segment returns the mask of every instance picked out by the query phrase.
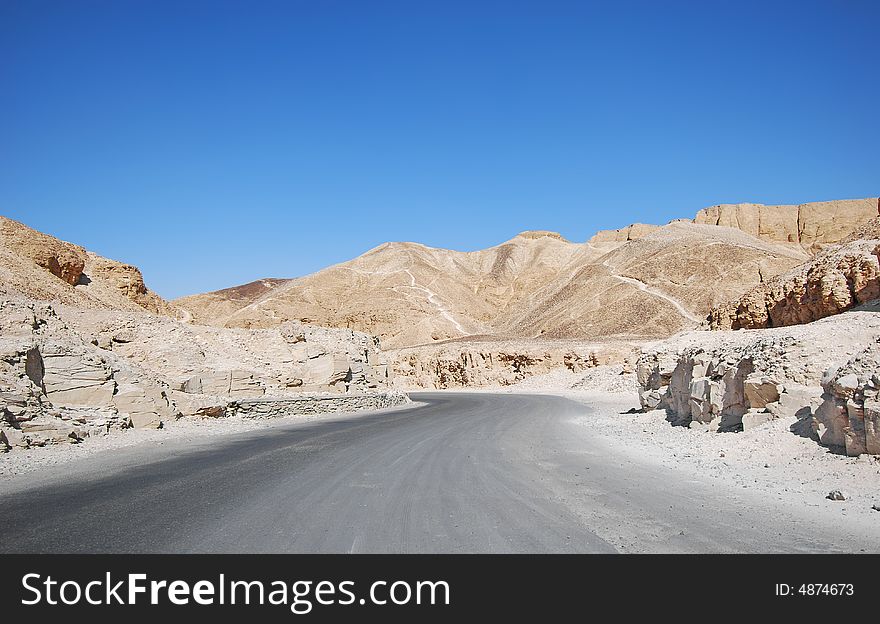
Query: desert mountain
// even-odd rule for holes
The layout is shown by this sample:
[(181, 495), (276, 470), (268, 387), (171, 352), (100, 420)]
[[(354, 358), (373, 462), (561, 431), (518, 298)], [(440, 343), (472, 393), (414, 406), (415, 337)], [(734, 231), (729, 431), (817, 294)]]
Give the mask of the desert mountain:
[(621, 229), (599, 232), (586, 243), (573, 243), (552, 232), (525, 232), (498, 246), (470, 253), (428, 247), (415, 243), (386, 243), (352, 260), (301, 278), (286, 281), (274, 280), (259, 288), (252, 285), (178, 299), (175, 304), (189, 311), (197, 322), (224, 327), (273, 327), (288, 320), (353, 329), (377, 335), (388, 348), (430, 344), (452, 339), (518, 339), (538, 337), (585, 340), (606, 337), (648, 338), (665, 336), (700, 323), (712, 308), (741, 295), (755, 285), (807, 261), (813, 253), (836, 241), (878, 214), (878, 199), (874, 198), (788, 206), (766, 206), (758, 204), (718, 205), (699, 212), (695, 220), (678, 220), (664, 226), (636, 224)]

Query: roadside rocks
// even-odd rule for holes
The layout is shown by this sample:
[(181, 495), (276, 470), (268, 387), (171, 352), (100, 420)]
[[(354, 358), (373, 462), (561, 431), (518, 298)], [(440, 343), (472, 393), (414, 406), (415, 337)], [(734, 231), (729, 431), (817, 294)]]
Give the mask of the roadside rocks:
[(188, 394), (197, 394), (255, 397), (265, 394), (265, 389), (256, 378), (253, 373), (241, 370), (231, 370), (229, 371), (206, 371), (186, 379), (179, 383), (177, 389)]
[(245, 399), (229, 402), (229, 414), (249, 418), (276, 418), (292, 414), (303, 415), (350, 412), (363, 410), (388, 408), (406, 404), (412, 402), (405, 393), (391, 390), (386, 392), (374, 393), (352, 394), (340, 396), (310, 396), (279, 398)]
[(843, 365), (828, 371), (821, 382), (824, 390), (822, 403), (813, 418), (813, 428), (820, 441), (826, 445), (843, 449), (847, 455), (854, 456), (863, 454), (880, 455), (880, 341), (876, 341)]
[(849, 495), (845, 492), (841, 490), (832, 490), (827, 494), (826, 498), (830, 500), (837, 501), (844, 501), (850, 499)]
[(737, 431), (757, 426), (776, 417), (774, 408), (778, 407), (785, 387), (766, 371), (771, 368), (765, 358), (757, 357), (758, 350), (744, 350), (727, 353), (720, 351), (707, 352), (697, 347), (680, 353), (642, 352), (636, 364), (637, 379), (640, 385), (639, 397), (642, 410), (667, 409), (671, 423), (683, 425), (701, 425), (706, 429), (718, 431)]
[(171, 404), (165, 391), (159, 385), (136, 383), (122, 383), (118, 388), (116, 393), (112, 398), (112, 403), (118, 414), (129, 419), (133, 427), (140, 428), (162, 428), (163, 421), (176, 419), (180, 413)]
[(44, 374), (42, 382), (48, 399), (54, 404), (63, 405), (110, 405), (117, 383), (113, 380), (112, 372), (104, 359), (97, 354), (81, 351), (55, 344), (50, 344), (43, 347), (42, 357)]
[(880, 313), (864, 311), (846, 313), (806, 325), (747, 332), (693, 332), (643, 349), (636, 364), (640, 404), (643, 411), (663, 409), (670, 423), (708, 431), (745, 431), (777, 418), (792, 418), (791, 433), (813, 439), (850, 456), (865, 454), (880, 455)]

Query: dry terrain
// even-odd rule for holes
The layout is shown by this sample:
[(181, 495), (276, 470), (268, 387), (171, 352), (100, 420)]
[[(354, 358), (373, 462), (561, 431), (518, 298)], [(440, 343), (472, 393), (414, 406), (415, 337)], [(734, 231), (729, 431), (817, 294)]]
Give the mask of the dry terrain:
[[(526, 232), (499, 246), (473, 253), (434, 249), (414, 243), (387, 243), (355, 259), (296, 280), (269, 279), (168, 303), (147, 288), (140, 271), (5, 219), (0, 222), (0, 340), (3, 352), (0, 364), (0, 450), (9, 450), (1, 472), (10, 475), (138, 442), (212, 444), (217, 435), (238, 435), (281, 415), (313, 420), (323, 413), (390, 408), (407, 403), (406, 389), (479, 389), (562, 394), (591, 408), (576, 421), (624, 453), (640, 453), (640, 461), (706, 473), (756, 493), (819, 507), (830, 521), (847, 510), (869, 523), (880, 445), (880, 268), (880, 204), (873, 198), (793, 206), (721, 205), (698, 212), (696, 219), (599, 232), (584, 243), (569, 242), (553, 232)], [(822, 497), (824, 489), (841, 490), (836, 506)]]

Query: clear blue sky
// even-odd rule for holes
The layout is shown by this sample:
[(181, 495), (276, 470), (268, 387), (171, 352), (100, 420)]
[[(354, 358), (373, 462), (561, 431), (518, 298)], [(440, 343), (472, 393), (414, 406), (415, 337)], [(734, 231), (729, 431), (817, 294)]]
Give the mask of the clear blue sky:
[(293, 277), (345, 260), (387, 240), (411, 240), (465, 251), (494, 245), (526, 229), (552, 229), (581, 242), (598, 229), (691, 216), (698, 208), (721, 202), (790, 203), (880, 195), (880, 2), (839, 0), (824, 2), (605, 2), (439, 2), (321, 1), (0, 0), (0, 213), (143, 269), (149, 285), (166, 298), (224, 287), (266, 276)]

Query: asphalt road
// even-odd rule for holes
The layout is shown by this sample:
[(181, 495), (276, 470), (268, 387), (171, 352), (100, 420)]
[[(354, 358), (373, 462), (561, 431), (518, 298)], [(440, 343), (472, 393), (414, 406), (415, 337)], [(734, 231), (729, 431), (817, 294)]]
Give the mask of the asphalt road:
[(33, 486), (0, 488), (0, 552), (610, 552), (618, 550), (664, 552), (846, 551), (832, 529), (803, 519), (777, 532), (779, 510), (718, 490), (717, 484), (682, 478), (682, 474), (623, 458), (574, 420), (589, 409), (560, 397), (477, 393), (427, 393), (412, 396), (425, 404), (412, 408), (277, 426), (237, 435), (218, 444), (193, 449), (171, 445), (151, 449), (152, 454), (116, 450), (113, 459), (87, 458), (49, 480), (33, 479)]

